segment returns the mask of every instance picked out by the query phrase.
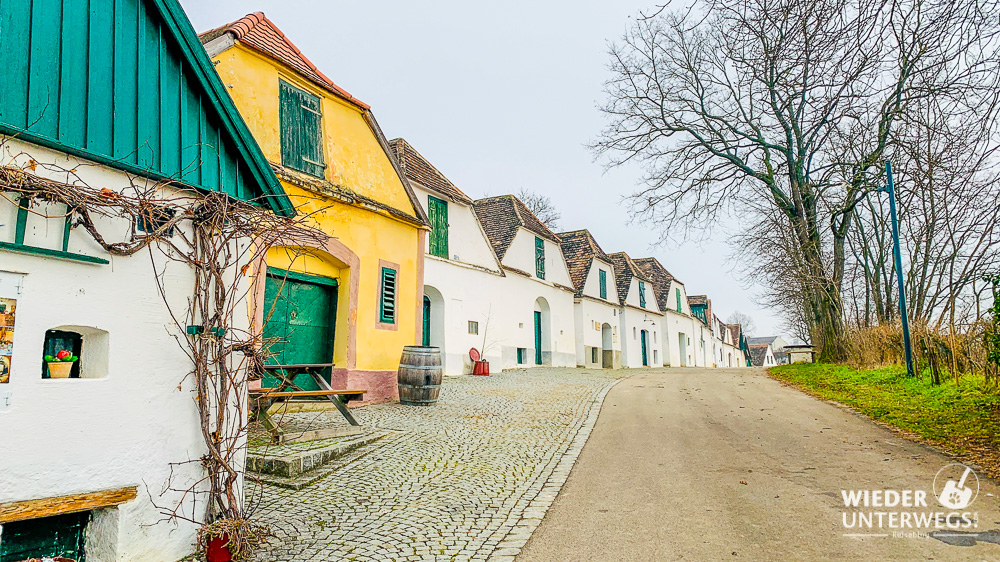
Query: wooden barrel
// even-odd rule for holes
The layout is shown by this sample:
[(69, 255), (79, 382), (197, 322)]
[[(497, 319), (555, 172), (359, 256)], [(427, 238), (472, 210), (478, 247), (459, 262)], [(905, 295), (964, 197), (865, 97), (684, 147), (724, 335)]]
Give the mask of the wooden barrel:
[(442, 377), (442, 360), (439, 347), (406, 346), (403, 350), (398, 371), (397, 381), (400, 403), (410, 405), (429, 406), (435, 404), (438, 399)]

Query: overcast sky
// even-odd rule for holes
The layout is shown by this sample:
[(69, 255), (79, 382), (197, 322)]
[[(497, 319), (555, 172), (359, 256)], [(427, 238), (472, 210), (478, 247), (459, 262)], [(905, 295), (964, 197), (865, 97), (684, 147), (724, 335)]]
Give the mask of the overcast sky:
[(759, 336), (778, 332), (781, 320), (755, 304), (756, 288), (745, 286), (722, 232), (706, 242), (653, 246), (658, 236), (643, 225), (631, 224), (622, 198), (635, 189), (641, 171), (635, 168), (606, 171), (585, 146), (598, 135), (604, 122), (598, 107), (607, 75), (607, 43), (620, 37), (638, 12), (653, 3), (621, 0), (545, 2), (517, 0), (491, 4), (463, 1), (413, 1), (180, 0), (198, 32), (228, 23), (252, 11), (263, 11), (329, 78), (371, 107), (387, 138), (404, 137), (461, 189), (473, 198), (517, 192), (521, 187), (549, 196), (562, 212), (559, 231), (589, 228), (606, 252), (625, 251), (634, 258), (654, 255), (685, 285), (689, 294), (709, 294), (716, 314), (724, 320), (736, 309), (754, 316)]

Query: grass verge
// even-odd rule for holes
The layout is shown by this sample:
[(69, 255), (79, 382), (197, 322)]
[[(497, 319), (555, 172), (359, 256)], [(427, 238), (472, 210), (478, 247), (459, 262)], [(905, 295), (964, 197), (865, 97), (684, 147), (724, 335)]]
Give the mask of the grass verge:
[(768, 370), (770, 375), (778, 380), (818, 397), (846, 405), (876, 420), (892, 426), (952, 453), (964, 460), (980, 465), (994, 478), (1000, 478), (1000, 394), (984, 387), (982, 378), (970, 376), (963, 377), (957, 387), (953, 381), (934, 386), (927, 377), (906, 378), (905, 368), (895, 366), (872, 370), (859, 370), (845, 365), (812, 364), (781, 365)]

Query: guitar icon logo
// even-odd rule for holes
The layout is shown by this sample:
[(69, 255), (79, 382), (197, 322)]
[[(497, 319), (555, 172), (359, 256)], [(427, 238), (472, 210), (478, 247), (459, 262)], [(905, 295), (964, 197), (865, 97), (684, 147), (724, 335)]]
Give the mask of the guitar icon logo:
[[(978, 477), (972, 469), (962, 464), (955, 463), (946, 466), (939, 471), (934, 480), (934, 492), (940, 504), (946, 508), (953, 510), (960, 510), (969, 506), (978, 495), (979, 485)], [(939, 480), (946, 480), (943, 487), (939, 489)], [(954, 477), (959, 474), (961, 470), (961, 475), (956, 483)], [(968, 479), (971, 475), (972, 480)]]

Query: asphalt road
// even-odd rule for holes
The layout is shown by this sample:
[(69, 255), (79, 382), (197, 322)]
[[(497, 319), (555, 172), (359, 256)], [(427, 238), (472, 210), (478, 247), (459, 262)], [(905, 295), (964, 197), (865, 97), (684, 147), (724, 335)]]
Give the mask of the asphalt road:
[[(1000, 560), (1000, 545), (982, 540), (1000, 541), (1000, 531), (978, 537), (942, 537), (951, 542), (976, 543), (971, 546), (949, 545), (937, 539), (893, 537), (893, 529), (846, 529), (841, 519), (846, 509), (850, 521), (854, 511), (944, 511), (931, 491), (936, 473), (952, 459), (905, 439), (852, 412), (811, 397), (768, 378), (761, 370), (674, 369), (650, 371), (622, 381), (607, 396), (596, 426), (564, 487), (517, 561), (700, 560)], [(927, 508), (845, 509), (841, 491), (845, 489), (926, 490), (929, 495)], [(965, 532), (1000, 530), (1000, 488), (981, 474), (979, 495), (965, 511), (979, 512), (979, 526)], [(848, 537), (847, 533), (883, 534), (890, 536)]]

